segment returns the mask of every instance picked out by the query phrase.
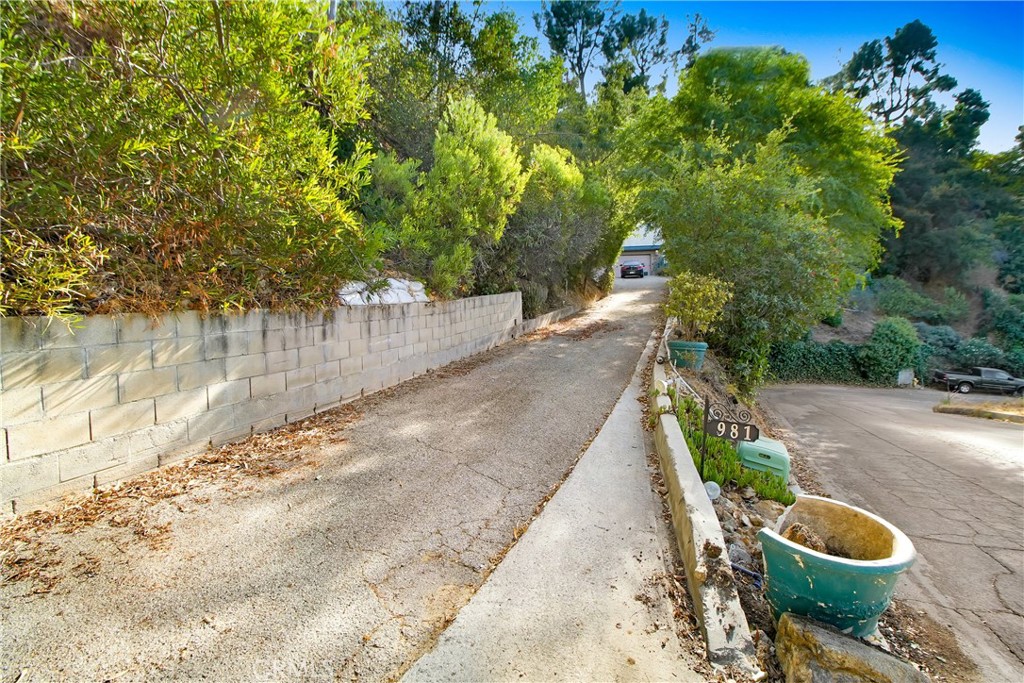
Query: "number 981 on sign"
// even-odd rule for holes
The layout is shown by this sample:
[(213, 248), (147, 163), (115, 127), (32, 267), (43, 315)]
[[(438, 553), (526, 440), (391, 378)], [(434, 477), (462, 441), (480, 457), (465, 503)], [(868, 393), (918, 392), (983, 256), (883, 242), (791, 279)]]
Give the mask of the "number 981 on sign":
[(759, 437), (759, 430), (755, 425), (747, 423), (740, 423), (728, 421), (714, 420), (710, 420), (707, 424), (707, 433), (714, 436), (736, 441), (756, 441)]

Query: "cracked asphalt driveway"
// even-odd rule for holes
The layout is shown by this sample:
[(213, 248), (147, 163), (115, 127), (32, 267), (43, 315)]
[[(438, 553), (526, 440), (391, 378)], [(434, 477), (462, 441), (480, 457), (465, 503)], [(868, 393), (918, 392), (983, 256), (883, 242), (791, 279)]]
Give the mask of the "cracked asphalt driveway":
[(1024, 425), (931, 412), (946, 395), (939, 391), (795, 385), (774, 387), (761, 391), (761, 402), (788, 422), (794, 431), (786, 436), (821, 476), (826, 489), (836, 498), (875, 512), (904, 530), (918, 548), (918, 562), (897, 587), (897, 595), (916, 608), (926, 610), (937, 623), (950, 625), (966, 654), (976, 662), (983, 681), (1024, 681)]
[(0, 666), (4, 680), (312, 680), (393, 680), (426, 651), (526, 526), (537, 507), (563, 479), (623, 392), (654, 326), (664, 280), (649, 278), (630, 282), (619, 280), (615, 292), (578, 318), (553, 331), (500, 346), (460, 372), (442, 372), (362, 403), (362, 418), (344, 430), (345, 440), (325, 446), (311, 465), (287, 475), (248, 481), (241, 492), (212, 489), (161, 512), (160, 522), (170, 524), (164, 547), (150, 547), (121, 529), (97, 524), (61, 541), (99, 562), (85, 573), (70, 570), (52, 594), (32, 595), (19, 583), (0, 587), (0, 623), (4, 640)]

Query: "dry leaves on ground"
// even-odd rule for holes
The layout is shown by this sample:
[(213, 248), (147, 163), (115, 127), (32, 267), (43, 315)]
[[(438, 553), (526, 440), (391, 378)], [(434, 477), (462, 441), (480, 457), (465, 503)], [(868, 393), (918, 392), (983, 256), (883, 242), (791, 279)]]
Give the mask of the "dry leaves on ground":
[[(218, 448), (181, 462), (127, 480), (105, 489), (67, 497), (49, 507), (24, 514), (0, 525), (0, 576), (4, 582), (32, 581), (32, 593), (49, 593), (63, 578), (58, 570), (62, 562), (53, 534), (72, 534), (102, 523), (109, 527), (126, 529), (155, 550), (167, 544), (171, 525), (159, 522), (153, 508), (159, 502), (179, 503), (185, 495), (193, 503), (205, 503), (209, 500), (204, 494), (213, 486), (228, 491), (248, 478), (273, 476), (289, 471), (318, 464), (314, 457), (319, 447), (329, 442), (337, 442), (345, 428), (360, 418), (361, 414), (354, 405), (344, 405), (301, 421)], [(89, 558), (73, 568), (76, 573), (92, 576), (98, 569), (98, 559)]]

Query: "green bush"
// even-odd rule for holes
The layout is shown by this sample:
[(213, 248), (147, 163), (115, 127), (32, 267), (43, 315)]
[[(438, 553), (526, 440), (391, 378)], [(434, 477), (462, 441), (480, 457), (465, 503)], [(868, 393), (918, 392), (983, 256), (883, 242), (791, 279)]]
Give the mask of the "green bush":
[(962, 320), (970, 310), (966, 295), (951, 286), (944, 289), (944, 301), (938, 302), (914, 290), (907, 281), (887, 275), (873, 282), (872, 287), (876, 296), (876, 304), (879, 311), (888, 316), (898, 316), (934, 324), (940, 324)]
[(835, 328), (841, 327), (843, 323), (843, 312), (841, 308), (822, 318), (821, 322), (826, 325)]
[(769, 357), (770, 371), (773, 380), (781, 382), (821, 382), (843, 384), (855, 384), (863, 381), (857, 359), (857, 346), (834, 340), (825, 344), (808, 340), (775, 344)]
[(985, 333), (992, 333), (1004, 349), (1024, 348), (1024, 294), (1012, 294), (1007, 296), (991, 290), (986, 290), (983, 294), (984, 317), (982, 322), (981, 331)]
[(1005, 355), (1003, 351), (982, 338), (973, 338), (964, 342), (957, 350), (954, 356), (955, 364), (961, 368), (968, 368), (977, 366), (1001, 368), (1005, 361)]
[(5, 256), (0, 283), (4, 315), (232, 307), (310, 307), (334, 302), (342, 282), (362, 276), (375, 262), (378, 246), (366, 238), (351, 203), (364, 181), (369, 155), (365, 145), (356, 145), (346, 161), (338, 162), (332, 130), (353, 126), (361, 118), (368, 91), (363, 74), (366, 50), (362, 34), (343, 22), (331, 27), (320, 7), (301, 1), (216, 3), (195, 1), (83, 2), (4, 2), (1, 10), (3, 45), (0, 55), (4, 94), (0, 108), (0, 136), (3, 140), (2, 231)]
[(858, 360), (862, 373), (867, 381), (873, 384), (894, 385), (901, 369), (917, 367), (919, 360), (919, 351), (921, 344), (916, 331), (908, 320), (898, 317), (887, 317), (877, 322), (868, 341), (858, 351)]
[(914, 327), (921, 341), (936, 350), (955, 351), (963, 341), (960, 335), (951, 327), (947, 325), (940, 325), (936, 326), (925, 323), (920, 322), (914, 323)]

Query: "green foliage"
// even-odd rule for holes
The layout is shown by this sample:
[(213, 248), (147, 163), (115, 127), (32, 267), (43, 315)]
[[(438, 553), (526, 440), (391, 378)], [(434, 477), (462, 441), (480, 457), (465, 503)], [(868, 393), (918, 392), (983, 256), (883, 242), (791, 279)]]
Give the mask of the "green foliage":
[(563, 0), (556, 2), (541, 2), (542, 11), (534, 15), (536, 26), (547, 39), (552, 53), (562, 58), (578, 88), (581, 98), (586, 98), (585, 78), (595, 60), (599, 55), (607, 37), (611, 36), (615, 26), (616, 6), (610, 3), (581, 0)]
[(809, 340), (801, 340), (794, 342), (780, 342), (773, 346), (769, 360), (771, 377), (776, 382), (819, 382), (839, 384), (858, 384), (863, 383), (858, 357), (858, 347), (835, 339), (825, 344)]
[[(392, 240), (397, 246), (391, 257), (403, 270), (425, 279), (429, 288), (438, 295), (448, 297), (468, 290), (472, 284), (473, 256), (480, 248), (489, 246), (500, 240), (509, 216), (516, 209), (527, 178), (521, 169), (521, 161), (512, 138), (497, 128), (496, 120), (471, 99), (453, 101), (434, 141), (434, 165), (417, 180), (418, 191), (408, 196), (406, 204), (391, 211), (392, 217), (398, 212), (398, 234)], [(403, 166), (395, 173), (397, 186), (406, 188), (410, 166)], [(374, 199), (377, 204), (387, 201), (385, 197)]]
[(704, 335), (714, 330), (723, 313), (723, 309), (732, 297), (732, 284), (708, 275), (700, 275), (684, 270), (671, 279), (668, 284), (668, 295), (665, 307), (666, 314), (683, 338), (693, 341), (702, 339)]
[(828, 314), (822, 318), (821, 322), (831, 327), (836, 328), (841, 327), (843, 323), (843, 312), (841, 308), (837, 308), (834, 312)]
[(984, 333), (991, 333), (1004, 349), (1024, 349), (1024, 294), (1015, 294), (1006, 296), (991, 290), (986, 290), (983, 295), (984, 314), (980, 331)]
[(906, 368), (914, 368), (918, 363), (921, 342), (914, 328), (907, 319), (896, 317), (887, 317), (877, 322), (868, 341), (859, 349), (858, 358), (862, 373), (867, 381), (873, 384), (890, 385), (895, 384), (899, 371)]
[(0, 235), (3, 257), (3, 278), (0, 282), (0, 315), (33, 315), (56, 316), (69, 320), (78, 318), (75, 312), (80, 302), (94, 296), (96, 292), (91, 289), (106, 256), (105, 252), (98, 248), (90, 236), (72, 229), (56, 239), (42, 239), (33, 232), (20, 230), (5, 231)]
[(968, 368), (977, 366), (998, 368), (1003, 365), (1005, 358), (1003, 351), (982, 338), (973, 338), (966, 341), (957, 348), (954, 358), (957, 367)]
[(730, 482), (741, 488), (748, 486), (754, 489), (759, 497), (790, 505), (795, 501), (795, 497), (788, 487), (788, 482), (773, 473), (749, 469), (742, 466), (736, 449), (730, 441), (716, 437), (708, 437), (705, 442), (703, 431), (703, 411), (691, 397), (686, 396), (677, 413), (679, 423), (695, 465), (699, 469), (701, 465), (701, 446), (707, 448), (704, 460), (704, 481), (714, 481), (723, 487)]
[(942, 324), (962, 320), (969, 313), (969, 306), (966, 296), (954, 287), (946, 287), (944, 291), (944, 302), (939, 302), (915, 291), (907, 281), (887, 275), (872, 282), (872, 288), (876, 294), (878, 310), (886, 315), (903, 317), (935, 324)]
[[(153, 311), (176, 307), (311, 306), (330, 304), (344, 281), (360, 276), (374, 263), (378, 247), (363, 234), (350, 202), (364, 182), (369, 157), (364, 145), (355, 145), (345, 160), (335, 159), (331, 130), (356, 124), (368, 93), (361, 69), (366, 53), (362, 35), (345, 22), (329, 27), (323, 12), (306, 2), (226, 3), (154, 0), (147, 2), (4, 2), (2, 9), (4, 96), (0, 118), (3, 140), (2, 232), (5, 245), (20, 261), (5, 263), (2, 279), (4, 313), (66, 313), (132, 309)], [(41, 290), (45, 285), (56, 294), (48, 298)]]
[(911, 114), (918, 114), (928, 105), (932, 92), (947, 92), (956, 86), (956, 79), (941, 73), (942, 65), (937, 61), (936, 48), (938, 42), (930, 28), (917, 19), (896, 30), (892, 37), (887, 37), (884, 41), (874, 40), (864, 43), (840, 72), (829, 80), (833, 87), (844, 89), (863, 104), (866, 110), (888, 126)]
[(733, 285), (733, 296), (725, 308), (722, 321), (711, 342), (728, 353), (741, 391), (747, 391), (762, 382), (771, 343), (794, 337), (833, 308), (839, 296), (844, 260), (839, 238), (815, 209), (816, 195), (814, 184), (783, 149), (785, 134), (777, 130), (749, 155), (734, 160), (719, 140), (711, 138), (682, 152), (668, 167), (657, 168), (657, 175), (644, 170), (636, 205), (637, 221), (659, 226), (665, 239), (665, 252), (670, 263), (683, 264), (693, 273), (712, 276), (726, 272)]
[(934, 349), (949, 352), (955, 351), (963, 341), (960, 335), (951, 327), (947, 325), (941, 325), (935, 326), (919, 322), (913, 325), (923, 343)]

